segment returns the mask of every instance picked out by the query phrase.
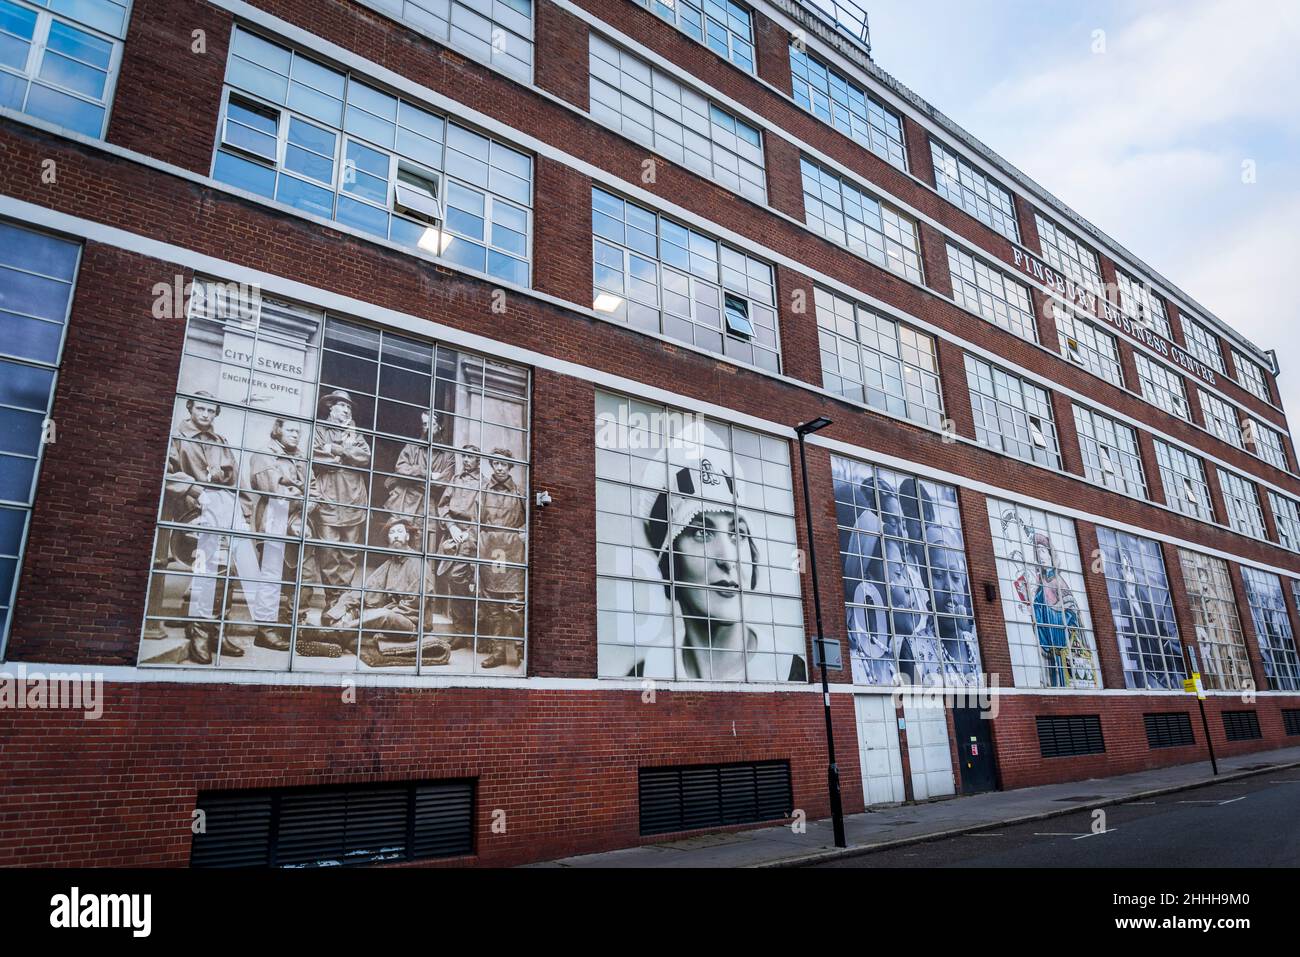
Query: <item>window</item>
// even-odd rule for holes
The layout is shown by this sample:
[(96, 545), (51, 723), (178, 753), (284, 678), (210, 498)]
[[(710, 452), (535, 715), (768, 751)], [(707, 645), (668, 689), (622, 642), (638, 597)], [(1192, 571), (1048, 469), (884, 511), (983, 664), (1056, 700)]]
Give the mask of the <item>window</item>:
[(650, 65), (593, 33), (590, 38), (590, 110), (593, 118), (656, 150), (667, 158), (758, 203), (766, 203), (764, 156), (760, 132)]
[(1155, 439), (1154, 443), (1160, 475), (1167, 505), (1180, 513), (1207, 521), (1214, 522), (1213, 504), (1206, 478), (1204, 465), (1201, 459), (1159, 439)]
[(1206, 427), (1213, 435), (1237, 448), (1244, 449), (1243, 432), (1238, 419), (1236, 410), (1233, 406), (1202, 388), (1197, 389), (1204, 416)]
[(1086, 477), (1088, 481), (1143, 500), (1149, 498), (1136, 431), (1099, 413), (1075, 404), (1073, 409), (1080, 442)]
[(1185, 677), (1183, 654), (1160, 545), (1154, 541), (1100, 526), (1097, 530), (1109, 600), (1128, 688), (1179, 690)]
[(1260, 649), (1263, 668), (1271, 690), (1286, 691), (1300, 691), (1300, 662), (1297, 658), (1294, 636), (1282, 581), (1278, 576), (1242, 565), (1241, 570), (1254, 626)]
[(227, 72), (227, 91), (213, 169), (215, 179), (393, 242), (420, 249), (449, 262), (518, 285), (528, 285), (531, 250), (532, 160), (522, 153), (240, 28), (235, 31)]
[(836, 128), (858, 144), (899, 169), (907, 170), (907, 159), (901, 118), (860, 87), (803, 50), (796, 44), (790, 48), (794, 100), (806, 110)]
[(1238, 383), (1255, 396), (1266, 402), (1272, 402), (1271, 391), (1268, 380), (1268, 374), (1261, 365), (1245, 357), (1240, 351), (1233, 349), (1233, 355), (1234, 363), (1236, 367)]
[(697, 41), (703, 43), (715, 52), (746, 72), (753, 73), (755, 69), (755, 52), (750, 12), (731, 0), (637, 0), (640, 4), (664, 19)]
[(93, 138), (103, 137), (125, 37), (129, 7), (128, 0), (55, 0), (52, 11), (45, 9), (51, 0), (0, 0), (0, 105)]
[(1247, 417), (1245, 430), (1250, 449), (1256, 456), (1283, 471), (1289, 471), (1289, 463), (1285, 446), (1285, 439), (1281, 433), (1253, 417)]
[(1036, 725), (1040, 746), (1040, 757), (1047, 758), (1080, 756), (1105, 752), (1104, 739), (1099, 715), (1070, 715), (1066, 716), (1036, 716)]
[(1124, 388), (1124, 377), (1116, 338), (1083, 317), (1072, 308), (1053, 298), (1050, 302), (1056, 322), (1062, 356), (1108, 382), (1119, 387)]
[(361, 0), (437, 41), (445, 43), (479, 61), (493, 66), (524, 83), (531, 82), (533, 58), (533, 0)]
[(1218, 473), (1229, 518), (1230, 528), (1242, 534), (1263, 541), (1267, 540), (1263, 514), (1257, 487), (1242, 477), (1234, 473), (1220, 467)]
[(626, 397), (597, 392), (595, 409), (598, 669), (600, 676), (743, 682), (806, 682), (807, 669), (788, 442), (780, 439)]
[(1059, 469), (1061, 464), (1059, 448), (1049, 393), (1043, 389), (974, 357), (967, 355), (965, 361), (977, 439), (981, 444), (1016, 458)]
[(1036, 213), (1035, 218), (1043, 257), (1047, 263), (1095, 297), (1100, 295), (1103, 287), (1100, 271), (1100, 263), (1097, 254), (1050, 221)]
[(1143, 396), (1148, 402), (1165, 411), (1182, 419), (1190, 421), (1185, 382), (1181, 376), (1156, 362), (1139, 352), (1135, 352), (1134, 357)]
[(1125, 316), (1146, 326), (1166, 339), (1173, 340), (1172, 331), (1164, 302), (1149, 286), (1134, 279), (1117, 270), (1119, 301), (1121, 311)]
[(43, 450), (80, 254), (80, 245), (0, 221), (0, 658), (7, 639)]
[(194, 834), (190, 864), (197, 868), (311, 868), (464, 856), (473, 853), (474, 813), (474, 782), (466, 780), (383, 783), (303, 788), (200, 792), (196, 805), (203, 813), (206, 828)]
[(785, 819), (792, 815), (793, 804), (790, 766), (788, 760), (758, 763), (700, 766), (640, 767), (638, 777), (640, 833), (647, 836), (707, 828)]
[(815, 295), (824, 387), (831, 391), (898, 416), (939, 428), (944, 418), (935, 340), (931, 337), (822, 288), (816, 288)]
[(1224, 374), (1226, 369), (1218, 338), (1204, 326), (1192, 319), (1185, 313), (1180, 313), (1181, 320), (1188, 349), (1193, 356), (1220, 374)]
[(853, 681), (863, 685), (971, 686), (980, 684), (981, 667), (957, 492), (953, 487), (833, 455), (831, 461), (844, 583), (849, 651)]
[(946, 249), (954, 288), (954, 297), (959, 305), (982, 316), (999, 327), (1031, 342), (1037, 342), (1037, 332), (1032, 301), (1028, 287), (1013, 280), (1009, 276), (949, 244)]
[(140, 664), (331, 672), (520, 675), (524, 674), (529, 466), (529, 374), (524, 368), (284, 303), (261, 299), (216, 282), (200, 282), (192, 299), (180, 371), (140, 657)]
[(917, 283), (922, 281), (919, 239), (916, 225), (912, 220), (855, 186), (805, 159), (802, 164), (806, 221), (810, 228), (837, 244), (897, 274)]
[(1294, 499), (1269, 490), (1269, 498), (1279, 536), (1279, 543), (1288, 550), (1300, 552), (1300, 502)]
[(1202, 656), (1200, 663), (1204, 686), (1211, 690), (1243, 690), (1253, 679), (1227, 563), (1222, 560), (1184, 549), (1179, 549), (1180, 562), (1192, 612), (1196, 639)]
[(593, 190), (595, 310), (639, 330), (662, 334), (713, 353), (774, 372), (780, 371), (773, 267), (705, 235), (597, 188)]
[(988, 509), (1003, 609), (1016, 687), (1101, 688), (1101, 676), (1075, 527), (1071, 520), (1014, 503), (989, 498)]
[(1222, 712), (1222, 719), (1225, 731), (1225, 736), (1228, 741), (1249, 740), (1262, 738), (1262, 733), (1258, 718), (1258, 712), (1252, 711), (1228, 711)]
[(938, 193), (1014, 243), (1020, 243), (1019, 229), (1012, 195), (958, 154), (931, 138), (930, 142)]

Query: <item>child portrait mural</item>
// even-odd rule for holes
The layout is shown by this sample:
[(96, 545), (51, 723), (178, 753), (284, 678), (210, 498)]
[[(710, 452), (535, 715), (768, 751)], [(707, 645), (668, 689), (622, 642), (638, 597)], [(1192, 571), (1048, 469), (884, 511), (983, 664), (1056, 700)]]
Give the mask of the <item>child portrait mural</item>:
[(1160, 545), (1155, 541), (1100, 526), (1097, 530), (1112, 615), (1117, 633), (1127, 688), (1179, 689), (1186, 676), (1181, 643), (1174, 614), (1167, 576)]
[(1101, 682), (1075, 527), (1071, 520), (1015, 503), (991, 499), (987, 501), (1002, 601), (1016, 686), (1098, 688)]
[(842, 566), (851, 667), (855, 684), (877, 685), (971, 686), (979, 682), (981, 669), (956, 488), (833, 455), (832, 466)]
[(805, 682), (808, 676), (797, 560), (789, 447), (785, 441), (687, 413), (617, 395), (597, 393), (596, 409), (598, 666), (601, 676), (761, 682)]
[(166, 463), (140, 661), (145, 664), (265, 669), (523, 674), (526, 623), (529, 379), (527, 369), (288, 304), (261, 299), (214, 282), (197, 282), (191, 303)]

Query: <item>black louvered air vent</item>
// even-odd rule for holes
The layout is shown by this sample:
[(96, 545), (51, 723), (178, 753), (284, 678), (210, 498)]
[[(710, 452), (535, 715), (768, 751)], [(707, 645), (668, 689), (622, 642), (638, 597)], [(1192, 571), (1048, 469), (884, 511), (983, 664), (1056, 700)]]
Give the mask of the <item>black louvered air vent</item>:
[(781, 762), (686, 767), (642, 768), (639, 773), (639, 793), (641, 834), (651, 835), (729, 825), (778, 820), (789, 816), (793, 806), (789, 762)]
[(1295, 736), (1300, 735), (1300, 710), (1292, 709), (1284, 709), (1282, 713), (1283, 715), (1284, 729), (1287, 736)]
[(1084, 755), (1105, 752), (1105, 747), (1099, 715), (1072, 715), (1068, 716), (1038, 716), (1036, 720), (1041, 756), (1047, 758)]
[(205, 830), (193, 838), (191, 861), (193, 867), (313, 867), (458, 856), (473, 853), (473, 781), (440, 781), (316, 788), (200, 793), (197, 806), (203, 813)]
[(1253, 711), (1230, 711), (1221, 713), (1227, 740), (1232, 741), (1260, 739), (1262, 735), (1257, 713)]
[(1144, 720), (1149, 747), (1155, 749), (1189, 746), (1195, 743), (1190, 716), (1185, 712), (1145, 713)]

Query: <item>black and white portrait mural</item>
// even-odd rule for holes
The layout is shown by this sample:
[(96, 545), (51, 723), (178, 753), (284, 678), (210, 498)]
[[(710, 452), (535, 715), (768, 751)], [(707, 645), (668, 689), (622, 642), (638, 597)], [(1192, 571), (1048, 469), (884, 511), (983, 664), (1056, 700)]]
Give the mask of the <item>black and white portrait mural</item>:
[(142, 664), (308, 670), (523, 674), (527, 570), (529, 374), (524, 368), (287, 304), (223, 293), (224, 285), (199, 283), (192, 298), (168, 451), (140, 660)]
[(1117, 633), (1127, 688), (1178, 689), (1186, 676), (1182, 649), (1173, 609), (1167, 574), (1158, 542), (1102, 527), (1097, 529), (1113, 619)]
[(1101, 686), (1093, 629), (1088, 605), (1074, 521), (1015, 503), (988, 499), (988, 509), (1015, 683), (1017, 687), (1054, 687), (1097, 688)]
[(1294, 691), (1300, 690), (1300, 667), (1297, 662), (1297, 653), (1282, 580), (1276, 575), (1242, 565), (1241, 569), (1246, 588), (1248, 602), (1261, 653), (1261, 660), (1269, 685), (1269, 690)]
[(1179, 549), (1179, 557), (1193, 618), (1204, 688), (1212, 690), (1241, 690), (1252, 677), (1228, 566), (1223, 560), (1185, 549)]
[(616, 395), (597, 392), (596, 412), (598, 656), (600, 676), (748, 682), (801, 682), (807, 679), (788, 442), (694, 415)]
[(854, 683), (869, 685), (973, 685), (979, 682), (980, 662), (956, 488), (841, 457), (831, 457), (842, 565), (850, 656)]

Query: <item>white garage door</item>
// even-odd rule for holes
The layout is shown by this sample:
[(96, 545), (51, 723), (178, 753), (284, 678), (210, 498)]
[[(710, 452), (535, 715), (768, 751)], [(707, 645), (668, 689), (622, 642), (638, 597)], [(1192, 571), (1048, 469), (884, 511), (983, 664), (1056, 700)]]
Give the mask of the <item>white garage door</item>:
[(891, 695), (857, 695), (855, 699), (856, 722), (865, 801), (867, 805), (897, 803), (905, 800), (905, 793), (896, 717), (893, 699)]
[(920, 698), (904, 697), (904, 708), (909, 760), (914, 800), (919, 801), (934, 797), (955, 794), (955, 788), (945, 708), (942, 703)]

